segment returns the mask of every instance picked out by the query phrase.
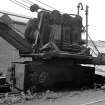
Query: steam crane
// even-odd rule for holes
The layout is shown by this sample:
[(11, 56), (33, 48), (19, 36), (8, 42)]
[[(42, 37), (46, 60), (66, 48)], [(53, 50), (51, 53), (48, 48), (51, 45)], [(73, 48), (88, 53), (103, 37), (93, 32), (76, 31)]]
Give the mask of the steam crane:
[[(83, 10), (83, 6), (82, 3), (78, 3), (77, 10), (77, 14), (62, 14), (58, 11), (56, 10), (50, 11), (43, 8), (35, 4), (30, 7), (31, 12), (36, 12), (38, 13), (38, 17), (33, 19), (30, 19), (27, 25), (27, 27), (24, 36), (25, 34), (25, 39), (20, 36), (14, 29), (10, 24), (7, 24), (2, 21), (1, 23), (0, 21), (0, 35), (11, 44), (19, 50), (20, 57), (28, 58), (32, 58), (32, 61), (14, 62), (15, 65), (13, 69), (15, 73), (14, 72), (15, 81), (14, 85), (18, 88), (25, 91), (29, 90), (29, 89), (33, 91), (37, 89), (50, 88), (54, 85), (60, 86), (58, 84), (66, 83), (70, 84), (71, 87), (80, 87), (84, 86), (93, 87), (95, 80), (95, 67), (88, 66), (82, 64), (99, 65), (103, 65), (105, 64), (105, 60), (101, 58), (103, 58), (103, 54), (99, 53), (97, 57), (93, 57), (88, 46), (88, 36), (89, 38), (88, 31), (88, 6), (86, 6), (86, 29), (83, 27), (82, 22), (82, 16), (81, 18), (79, 9)], [(86, 32), (86, 41), (82, 40), (81, 36), (83, 32)], [(97, 51), (97, 49), (93, 41), (92, 42)]]

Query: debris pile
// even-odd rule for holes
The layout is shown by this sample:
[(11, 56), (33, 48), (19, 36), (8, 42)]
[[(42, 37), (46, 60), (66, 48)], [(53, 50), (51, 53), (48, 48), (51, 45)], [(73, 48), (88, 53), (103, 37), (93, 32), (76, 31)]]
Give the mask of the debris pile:
[(23, 92), (17, 94), (13, 94), (7, 93), (1, 95), (0, 98), (0, 105), (12, 105), (18, 103), (25, 103), (27, 101), (34, 101), (38, 102), (36, 101), (49, 100), (53, 100), (58, 98), (59, 96), (60, 98), (60, 94), (58, 93), (56, 93), (48, 90), (45, 92), (43, 92), (31, 94), (31, 92), (29, 91), (27, 91), (27, 94), (23, 94), (25, 93)]

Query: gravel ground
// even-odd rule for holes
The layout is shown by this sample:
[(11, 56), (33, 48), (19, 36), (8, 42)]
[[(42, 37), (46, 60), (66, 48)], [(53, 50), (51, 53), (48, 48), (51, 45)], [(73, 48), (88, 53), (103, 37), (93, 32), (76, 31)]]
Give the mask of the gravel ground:
[[(51, 99), (43, 98), (45, 99), (36, 100), (28, 101), (24, 103), (18, 104), (15, 105), (105, 105), (105, 91), (101, 90), (95, 91), (97, 90), (87, 90), (83, 91), (78, 91), (72, 92), (68, 92), (58, 93), (60, 94), (59, 96), (57, 92), (58, 98), (55, 94), (56, 97), (54, 99), (54, 97), (52, 98), (51, 96)], [(104, 101), (100, 101), (98, 100), (103, 100), (104, 98)]]
[(0, 100), (0, 105), (105, 105), (105, 89), (103, 88), (101, 89), (91, 89), (87, 90), (69, 91), (55, 92), (49, 91), (49, 90), (44, 93), (37, 93), (33, 95), (29, 94), (27, 96), (22, 93), (21, 95), (17, 96), (8, 96), (6, 93), (5, 97)]

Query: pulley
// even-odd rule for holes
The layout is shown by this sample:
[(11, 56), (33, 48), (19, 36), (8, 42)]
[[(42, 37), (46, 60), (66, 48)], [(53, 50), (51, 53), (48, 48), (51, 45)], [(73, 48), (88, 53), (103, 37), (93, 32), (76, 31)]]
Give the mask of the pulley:
[(36, 4), (35, 4), (31, 6), (30, 9), (31, 12), (37, 12), (39, 8), (40, 10), (40, 7)]

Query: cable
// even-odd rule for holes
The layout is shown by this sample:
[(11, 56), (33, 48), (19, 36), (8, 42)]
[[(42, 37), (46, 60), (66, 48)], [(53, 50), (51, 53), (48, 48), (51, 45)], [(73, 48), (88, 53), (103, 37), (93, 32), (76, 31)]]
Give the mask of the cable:
[[(14, 2), (18, 3), (18, 4), (23, 6), (24, 7), (29, 10), (29, 7), (26, 5), (16, 0), (14, 0)], [(13, 1), (13, 0), (12, 0), (12, 1)]]
[(29, 7), (20, 2), (19, 2), (16, 0), (9, 0), (14, 3), (15, 3), (15, 4), (20, 6), (28, 10), (29, 10)]
[(20, 0), (22, 1), (26, 3), (27, 4), (32, 5), (35, 4), (27, 0)]
[(23, 3), (20, 2), (16, 0), (13, 0), (16, 2), (22, 5), (27, 8), (30, 8), (28, 6)]
[(95, 48), (98, 52), (100, 55), (100, 53), (94, 42), (92, 40), (90, 36), (88, 35), (89, 38), (93, 44)]
[[(55, 10), (57, 9), (47, 4), (40, 1), (41, 0), (35, 0), (38, 2), (46, 6)], [(64, 13), (63, 12), (58, 10), (60, 12), (60, 13)], [(45, 8), (44, 10), (46, 10)], [(47, 11), (49, 11), (48, 9)], [(28, 0), (28, 1), (29, 1), (30, 0)], [(33, 3), (33, 2), (32, 1), (32, 3)]]
[(25, 0), (31, 4), (35, 4), (35, 3), (29, 0)]
[[(9, 0), (16, 4), (28, 10), (30, 10), (28, 6), (16, 0), (12, 1), (14, 0)], [(38, 2), (46, 6), (55, 10), (57, 10), (57, 9), (47, 4), (40, 1), (41, 0), (35, 0)], [(21, 0), (21, 1), (26, 3), (27, 4), (31, 5), (35, 4), (35, 3), (29, 0)], [(60, 12), (62, 13), (61, 10)]]
[[(40, 1), (41, 0), (35, 0), (38, 2), (44, 5), (45, 5), (50, 8), (57, 10), (57, 9), (47, 4)], [(32, 4), (36, 4), (35, 3), (29, 0), (25, 0), (28, 2)]]
[(50, 8), (51, 8), (56, 10), (58, 10), (53, 7), (49, 5), (38, 0), (35, 1), (39, 1), (38, 2), (45, 5)]
[(94, 53), (97, 57), (97, 53), (93, 50), (95, 49), (90, 48), (92, 52), (91, 54), (93, 54)]

